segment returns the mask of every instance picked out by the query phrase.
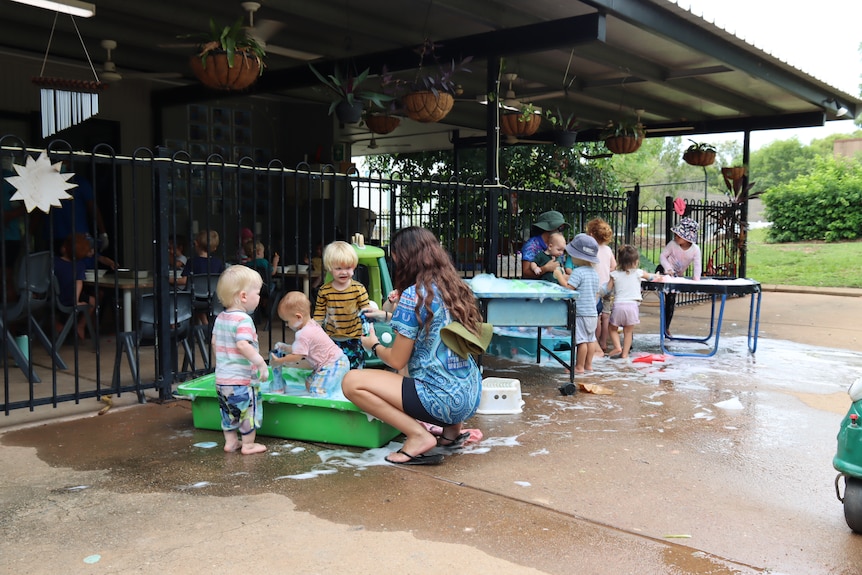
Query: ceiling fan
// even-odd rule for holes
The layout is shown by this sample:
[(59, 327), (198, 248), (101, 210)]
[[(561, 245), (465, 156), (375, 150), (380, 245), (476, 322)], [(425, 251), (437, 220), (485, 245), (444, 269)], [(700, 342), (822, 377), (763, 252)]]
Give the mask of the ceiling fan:
[(322, 55), (284, 47), (268, 44), (268, 40), (274, 36), (284, 27), (284, 23), (278, 21), (267, 19), (260, 19), (256, 25), (254, 20), (254, 16), (261, 6), (259, 2), (248, 1), (240, 3), (242, 7), (248, 14), (249, 25), (246, 28), (248, 35), (252, 38), (256, 40), (267, 53), (279, 55), (299, 60), (308, 61), (315, 60), (323, 57)]
[[(368, 149), (374, 150), (380, 148), (375, 134), (372, 134), (367, 146)], [(385, 144), (386, 148), (399, 147), (410, 147), (413, 145), (409, 143), (402, 143), (400, 144), (394, 143), (392, 144)], [(358, 143), (365, 140), (356, 140), (357, 144)]]
[[(249, 37), (257, 41), (267, 54), (279, 55), (298, 60), (307, 61), (316, 60), (323, 57), (323, 55), (285, 47), (269, 44), (268, 40), (275, 36), (285, 26), (283, 22), (266, 19), (262, 19), (255, 22), (254, 14), (262, 7), (260, 2), (247, 1), (240, 3), (242, 9), (248, 13), (248, 25), (244, 27)], [(159, 48), (196, 48), (199, 43), (171, 43), (169, 44), (159, 44)]]
[[(110, 39), (103, 39), (100, 43), (101, 47), (106, 50), (106, 58), (102, 65), (100, 73), (100, 78), (107, 83), (115, 83), (120, 81), (124, 78), (124, 74), (119, 72), (115, 63), (112, 59), (112, 53), (117, 47), (117, 41)], [(126, 78), (139, 78), (162, 79), (179, 78), (183, 76), (178, 73), (152, 73), (130, 72), (125, 74)]]

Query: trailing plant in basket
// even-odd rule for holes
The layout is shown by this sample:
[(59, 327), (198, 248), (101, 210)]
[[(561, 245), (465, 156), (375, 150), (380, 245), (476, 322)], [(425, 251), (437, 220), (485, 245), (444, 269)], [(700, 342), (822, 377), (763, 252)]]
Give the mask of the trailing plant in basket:
[(381, 108), (385, 107), (383, 103), (393, 100), (395, 96), (371, 90), (364, 90), (360, 88), (370, 75), (370, 67), (366, 69), (357, 75), (353, 75), (348, 72), (343, 73), (337, 63), (332, 74), (325, 76), (309, 63), (310, 69), (325, 87), (335, 95), (337, 99), (330, 104), (329, 112), (330, 116), (341, 102), (345, 102), (352, 107), (357, 102), (366, 102)]
[(687, 148), (683, 154), (683, 158), (686, 163), (696, 166), (708, 166), (714, 163), (716, 155), (716, 149), (713, 145), (706, 143), (699, 143), (689, 140), (693, 143)]
[(211, 17), (208, 33), (179, 36), (182, 38), (191, 38), (200, 41), (198, 56), (204, 69), (206, 69), (207, 59), (211, 54), (222, 51), (226, 53), (228, 66), (232, 68), (234, 64), (234, 57), (238, 52), (255, 60), (260, 67), (259, 74), (263, 74), (265, 51), (256, 39), (248, 35), (247, 31), (243, 24), (242, 19), (237, 20), (232, 26), (218, 27)]
[(604, 139), (615, 137), (623, 137), (644, 138), (646, 131), (642, 123), (639, 120), (634, 122), (624, 121), (610, 121), (600, 136)]
[(564, 114), (558, 106), (555, 110), (546, 109), (544, 113), (545, 117), (555, 130), (561, 131), (572, 132), (578, 131), (579, 125), (578, 119), (574, 113)]
[(436, 48), (441, 45), (433, 43), (430, 39), (425, 39), (419, 51), (419, 65), (412, 80), (399, 79), (387, 73), (384, 67), (384, 86), (391, 85), (400, 93), (406, 93), (424, 91), (429, 91), (437, 96), (442, 92), (457, 95), (462, 92), (460, 85), (455, 82), (455, 74), (472, 72), (467, 66), (472, 60), (472, 56), (465, 57), (459, 63), (454, 60), (443, 62), (436, 53)]

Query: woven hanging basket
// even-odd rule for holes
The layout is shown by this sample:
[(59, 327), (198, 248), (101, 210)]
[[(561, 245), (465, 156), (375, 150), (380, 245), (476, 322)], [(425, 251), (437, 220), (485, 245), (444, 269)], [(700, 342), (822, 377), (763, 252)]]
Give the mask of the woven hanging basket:
[(387, 134), (391, 132), (400, 125), (400, 118), (396, 116), (392, 116), (383, 114), (370, 114), (366, 116), (365, 121), (366, 125), (371, 132), (378, 134)]
[(530, 114), (529, 118), (525, 119), (523, 114), (519, 113), (509, 113), (501, 115), (500, 126), (502, 134), (509, 136), (522, 137), (530, 136), (536, 133), (541, 123), (541, 116), (537, 114)]
[(626, 154), (636, 152), (641, 146), (643, 142), (643, 136), (638, 137), (625, 135), (621, 136), (614, 136), (605, 139), (605, 144), (608, 149), (615, 154)]
[(434, 92), (426, 91), (407, 93), (402, 98), (402, 103), (408, 117), (418, 122), (427, 123), (438, 122), (444, 118), (451, 110), (454, 104), (454, 99), (452, 95), (446, 92), (438, 92), (435, 96)]
[(707, 150), (687, 150), (683, 155), (684, 162), (694, 166), (707, 166), (711, 165), (715, 162), (716, 152)]
[(746, 170), (744, 166), (736, 166), (734, 167), (725, 167), (721, 168), (721, 172), (723, 177), (728, 180), (735, 181), (741, 179), (745, 174)]
[(226, 52), (212, 52), (207, 56), (205, 68), (200, 57), (196, 55), (191, 57), (190, 62), (191, 68), (196, 77), (207, 87), (218, 90), (235, 91), (246, 89), (256, 81), (260, 74), (260, 63), (255, 57), (238, 52), (234, 54), (234, 66), (229, 68)]

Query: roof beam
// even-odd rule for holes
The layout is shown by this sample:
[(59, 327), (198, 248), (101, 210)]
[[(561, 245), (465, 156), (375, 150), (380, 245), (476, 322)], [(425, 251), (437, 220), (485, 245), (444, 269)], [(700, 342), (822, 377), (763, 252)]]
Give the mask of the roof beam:
[(822, 106), (824, 100), (836, 97), (835, 93), (824, 91), (816, 82), (807, 82), (798, 75), (785, 70), (766, 59), (757, 57), (752, 51), (733, 44), (715, 34), (706, 33), (703, 27), (698, 26), (676, 14), (655, 4), (638, 0), (581, 0), (603, 13), (609, 14), (697, 51), (711, 55), (736, 70), (750, 74), (755, 77), (768, 78), (771, 83), (815, 105)]
[[(563, 47), (570, 47), (589, 42), (604, 41), (606, 36), (605, 17), (599, 14), (589, 14), (502, 30), (498, 30), (447, 40), (434, 50), (441, 61), (460, 60), (467, 56), (477, 59), (537, 52)], [(153, 93), (153, 105), (173, 105), (264, 92), (294, 89), (310, 86), (319, 82), (307, 65), (264, 74), (249, 91), (236, 94), (215, 93), (199, 85), (187, 86)], [(389, 71), (395, 72), (416, 69), (418, 64), (417, 50), (419, 46), (398, 49), (357, 56), (351, 60), (358, 71), (368, 68), (377, 71), (385, 64)], [(315, 66), (324, 74), (331, 73), (335, 62), (324, 62)]]

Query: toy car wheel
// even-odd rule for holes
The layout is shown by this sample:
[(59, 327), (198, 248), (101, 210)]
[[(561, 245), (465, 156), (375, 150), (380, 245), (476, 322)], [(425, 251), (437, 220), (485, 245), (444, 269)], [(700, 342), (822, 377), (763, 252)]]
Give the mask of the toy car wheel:
[(845, 491), (843, 500), (845, 520), (849, 527), (855, 532), (862, 533), (862, 479), (845, 476)]

